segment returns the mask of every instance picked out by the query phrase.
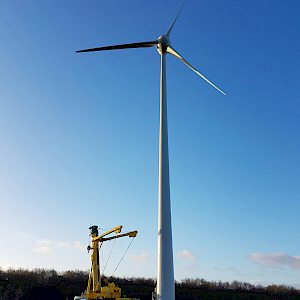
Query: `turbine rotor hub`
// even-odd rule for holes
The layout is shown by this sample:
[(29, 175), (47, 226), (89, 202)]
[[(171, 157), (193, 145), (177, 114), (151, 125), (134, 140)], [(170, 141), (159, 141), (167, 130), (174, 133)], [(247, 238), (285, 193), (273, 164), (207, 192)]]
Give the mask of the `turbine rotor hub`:
[(157, 52), (158, 50), (159, 54), (161, 54), (166, 52), (167, 48), (170, 44), (170, 40), (168, 36), (166, 35), (161, 35), (157, 40), (158, 41), (157, 48)]

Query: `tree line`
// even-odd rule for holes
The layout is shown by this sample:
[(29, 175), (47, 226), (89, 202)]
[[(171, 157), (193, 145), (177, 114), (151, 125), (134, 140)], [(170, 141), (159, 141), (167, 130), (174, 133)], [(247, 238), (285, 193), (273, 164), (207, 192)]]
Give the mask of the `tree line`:
[[(79, 296), (86, 288), (89, 274), (88, 271), (72, 270), (62, 272), (58, 272), (52, 269), (45, 269), (37, 268), (32, 270), (24, 269), (10, 269), (4, 270), (0, 268), (0, 300), (30, 300), (34, 293), (44, 295), (40, 300), (53, 299), (66, 299), (73, 300), (74, 296)], [(247, 299), (251, 300), (262, 299), (300, 299), (300, 291), (290, 286), (282, 285), (271, 285), (264, 287), (261, 285), (255, 285), (245, 282), (235, 281), (230, 282), (214, 281), (207, 281), (203, 279), (199, 279), (185, 278), (179, 282), (175, 281), (175, 294), (176, 300), (188, 300), (209, 299), (222, 300)], [(113, 282), (122, 289), (122, 295), (131, 298), (137, 298), (141, 300), (150, 300), (157, 281), (153, 278), (121, 278), (117, 277), (107, 278), (104, 275), (103, 278)]]

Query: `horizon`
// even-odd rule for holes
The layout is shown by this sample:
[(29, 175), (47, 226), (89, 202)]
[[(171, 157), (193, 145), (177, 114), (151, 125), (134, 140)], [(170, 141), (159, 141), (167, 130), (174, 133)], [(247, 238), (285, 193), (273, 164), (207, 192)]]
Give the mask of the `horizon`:
[[(11, 267), (7, 267), (6, 269), (2, 269), (2, 270), (7, 271), (27, 271), (32, 272), (43, 271), (47, 272), (48, 271), (54, 271), (60, 276), (66, 275), (69, 272), (83, 272), (87, 274), (85, 275), (90, 275), (90, 270), (82, 270), (76, 269), (72, 270), (56, 271), (55, 269), (51, 268), (47, 269), (43, 268), (37, 268), (31, 269), (20, 267), (21, 268)], [(211, 280), (209, 281), (204, 278), (195, 277), (195, 278), (190, 277), (186, 277), (179, 280), (174, 279), (174, 283), (177, 284), (183, 283), (190, 280), (204, 280), (204, 282), (209, 283), (228, 283), (226, 282), (228, 281), (217, 280)], [(112, 281), (119, 278), (124, 279), (133, 279), (137, 280), (140, 279), (151, 280), (155, 281), (158, 279), (155, 277), (132, 277), (120, 276), (122, 277), (116, 276), (108, 276), (101, 274), (101, 278), (110, 278), (110, 281)], [(261, 286), (265, 288), (274, 285), (273, 283), (269, 285), (263, 285), (259, 283), (253, 283), (240, 281), (236, 280), (234, 280), (227, 282), (231, 284), (235, 282), (244, 283), (248, 283), (252, 285), (254, 286), (252, 287), (259, 287)], [(275, 286), (283, 286), (295, 288), (298, 292), (300, 289), (298, 289), (290, 285), (278, 284)], [(9, 281), (9, 278), (4, 279)], [(0, 272), (2, 267), (0, 265)]]

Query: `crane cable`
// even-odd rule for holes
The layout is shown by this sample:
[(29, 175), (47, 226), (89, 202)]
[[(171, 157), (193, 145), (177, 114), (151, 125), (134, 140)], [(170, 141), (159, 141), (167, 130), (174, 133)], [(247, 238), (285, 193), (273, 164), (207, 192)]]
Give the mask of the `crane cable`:
[[(101, 248), (102, 252), (101, 250), (102, 254), (102, 264), (104, 267), (104, 250), (102, 245), (103, 243), (101, 245), (102, 247)], [(102, 273), (103, 275), (103, 270)], [(100, 258), (99, 259), (100, 261)], [(99, 268), (100, 268), (100, 267), (99, 266)], [(100, 274), (101, 274), (101, 273), (100, 272)]]
[(103, 275), (106, 268), (108, 261), (110, 257), (116, 241), (116, 239), (114, 239), (114, 242), (109, 255), (106, 262), (105, 266), (102, 272), (103, 272)]
[(126, 254), (132, 243), (135, 237), (133, 237), (130, 243), (122, 257), (117, 266), (110, 277), (112, 277), (119, 266), (121, 262)]

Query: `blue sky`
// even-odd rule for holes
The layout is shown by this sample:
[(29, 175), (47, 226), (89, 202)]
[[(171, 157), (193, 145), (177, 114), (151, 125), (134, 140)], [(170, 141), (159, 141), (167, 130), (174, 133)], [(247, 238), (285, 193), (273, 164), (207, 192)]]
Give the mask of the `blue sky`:
[[(77, 269), (88, 270), (91, 264), (85, 248), (89, 241), (89, 225), (96, 225), (104, 229), (123, 224), (125, 232), (138, 229), (139, 233), (115, 275), (156, 277), (158, 156), (159, 89), (160, 58), (155, 48), (75, 54), (75, 50), (118, 44), (153, 40), (168, 30), (181, 5), (181, 1), (118, 1), (29, 1), (7, 1), (2, 5), (0, 16), (1, 49), (0, 98), (0, 201), (1, 207), (0, 230), (0, 267), (42, 267), (60, 270)], [(300, 27), (297, 15), (300, 7), (299, 1), (202, 1), (188, 0), (171, 34), (171, 45), (192, 65), (228, 94), (224, 97), (173, 56), (167, 55), (167, 73), (170, 170), (175, 276), (177, 280), (188, 277), (227, 281), (237, 280), (263, 284), (282, 283), (300, 287), (299, 196), (300, 188), (299, 131), (300, 127), (299, 50)], [(125, 238), (117, 241), (105, 274), (110, 276), (130, 241)], [(103, 260), (108, 256), (112, 243), (104, 246)]]

